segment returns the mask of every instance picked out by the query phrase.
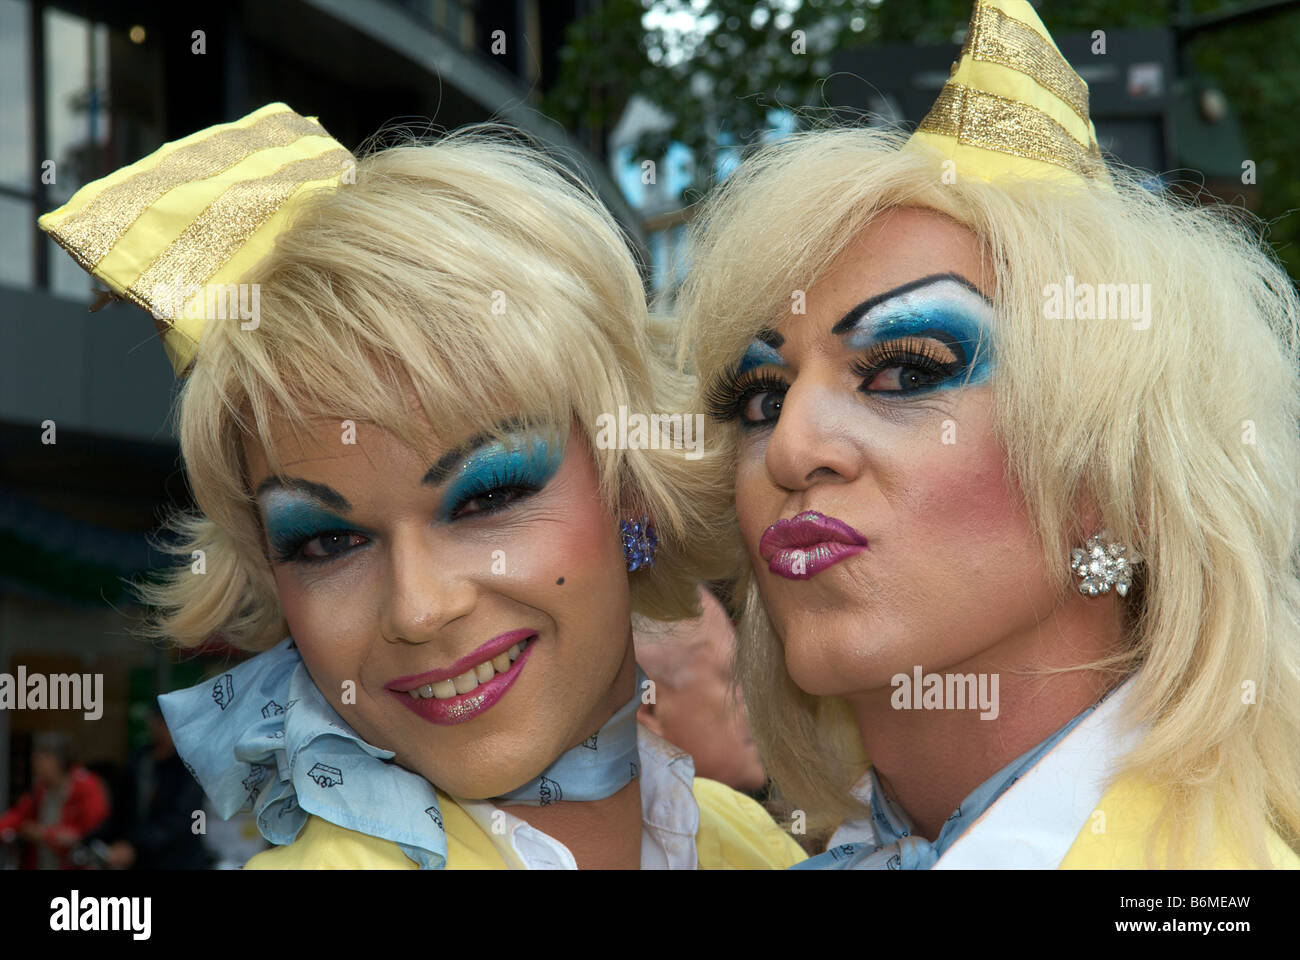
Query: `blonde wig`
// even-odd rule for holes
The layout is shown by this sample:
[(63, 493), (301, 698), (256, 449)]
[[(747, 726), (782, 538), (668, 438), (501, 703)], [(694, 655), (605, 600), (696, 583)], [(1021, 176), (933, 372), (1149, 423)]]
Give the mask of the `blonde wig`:
[[(642, 283), (625, 238), (593, 193), (543, 153), (501, 128), (475, 128), (430, 143), (408, 142), (359, 159), (354, 181), (306, 199), (268, 257), (246, 279), (259, 285), (261, 320), (255, 329), (243, 330), (238, 321), (209, 321), (179, 400), (179, 442), (199, 513), (171, 517), (171, 549), (185, 564), (140, 587), (141, 598), (157, 610), (152, 633), (190, 647), (215, 634), (243, 650), (263, 650), (287, 635), (242, 454), (244, 437), (267, 438), (277, 416), (298, 432), (312, 420), (352, 421), (385, 429), (417, 449), (431, 434), (445, 446), (526, 426), (563, 441), (575, 425), (591, 450), (605, 503), (620, 516), (649, 514), (656, 523), (661, 543), (654, 567), (630, 575), (634, 611), (663, 620), (697, 616), (697, 580), (735, 567), (729, 547), (705, 544), (687, 556), (685, 532), (730, 491), (701, 489), (695, 464), (681, 447), (622, 449), (597, 442), (600, 414), (680, 410), (691, 387), (652, 346)], [(194, 574), (189, 561), (201, 549), (207, 573)], [(273, 472), (282, 472), (275, 450), (266, 450)]]
[[(1300, 385), (1297, 380), (1298, 304), (1292, 284), (1245, 218), (1164, 198), (1145, 189), (1135, 172), (1112, 166), (1113, 190), (942, 178), (939, 157), (909, 148), (898, 130), (817, 129), (765, 147), (736, 170), (705, 205), (694, 227), (693, 269), (677, 301), (682, 321), (679, 363), (690, 357), (702, 393), (739, 358), (757, 331), (778, 325), (796, 290), (806, 290), (873, 218), (892, 207), (925, 207), (958, 221), (981, 239), (996, 276), (998, 362), (991, 385), (998, 436), (1062, 595), (1073, 588), (1068, 553), (1092, 531), (1080, 529), (1079, 504), (1096, 504), (1104, 525), (1147, 558), (1127, 602), (1124, 647), (1093, 668), (1135, 673), (1132, 721), (1151, 724), (1123, 771), (1160, 786), (1168, 797), (1168, 861), (1202, 862), (1226, 822), (1251, 862), (1263, 864), (1269, 827), (1294, 849), (1300, 834), (1300, 585), (1297, 562), (1300, 509)], [(739, 588), (743, 615), (737, 668), (754, 732), (769, 770), (788, 800), (822, 828), (863, 812), (846, 794), (865, 766), (859, 735), (844, 701), (807, 695), (794, 685), (748, 569)], [(1127, 320), (1045, 320), (1045, 287), (1069, 276), (1078, 284), (1150, 284), (1152, 309), (1146, 330)], [(714, 434), (724, 448), (713, 483), (734, 483), (737, 427)], [(733, 507), (709, 519), (709, 537), (738, 539)]]

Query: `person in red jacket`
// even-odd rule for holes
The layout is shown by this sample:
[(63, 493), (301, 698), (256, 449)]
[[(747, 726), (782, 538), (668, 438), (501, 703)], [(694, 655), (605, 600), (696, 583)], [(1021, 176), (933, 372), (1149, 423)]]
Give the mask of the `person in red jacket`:
[(109, 815), (109, 801), (104, 785), (97, 776), (71, 761), (71, 742), (62, 734), (46, 733), (34, 737), (33, 758), (33, 787), (9, 810), (0, 816), (0, 840), (7, 842), (19, 837), (27, 842), (21, 869), (70, 869), (74, 867), (70, 854), (83, 838), (97, 828)]

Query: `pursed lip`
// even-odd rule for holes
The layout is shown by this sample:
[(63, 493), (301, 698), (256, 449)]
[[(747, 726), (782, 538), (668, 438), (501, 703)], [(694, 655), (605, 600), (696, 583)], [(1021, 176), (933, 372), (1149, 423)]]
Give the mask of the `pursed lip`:
[(391, 691), (405, 693), (423, 686), (446, 680), (453, 680), (479, 664), (506, 652), (515, 644), (537, 635), (539, 631), (528, 629), (518, 629), (493, 638), (470, 653), (460, 658), (448, 667), (419, 674), (400, 677), (390, 681), (384, 686)]
[(865, 550), (869, 544), (867, 538), (844, 522), (816, 511), (805, 511), (791, 518), (780, 520), (769, 527), (760, 540), (760, 555), (768, 564), (770, 571), (788, 579), (808, 579), (830, 566)]

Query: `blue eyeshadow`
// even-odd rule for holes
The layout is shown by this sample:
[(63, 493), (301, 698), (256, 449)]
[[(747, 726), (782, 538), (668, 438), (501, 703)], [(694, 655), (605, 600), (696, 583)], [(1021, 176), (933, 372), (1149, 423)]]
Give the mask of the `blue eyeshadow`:
[(964, 357), (962, 373), (939, 385), (935, 389), (985, 383), (991, 374), (994, 364), (991, 346), (991, 334), (986, 322), (968, 310), (946, 299), (912, 301), (893, 308), (883, 306), (858, 322), (856, 326), (844, 335), (846, 346), (855, 352), (864, 351), (877, 344), (906, 337), (934, 336), (947, 344), (956, 346)]
[(262, 496), (268, 537), (274, 550), (282, 554), (293, 549), (297, 545), (331, 531), (356, 529), (355, 525), (321, 506), (310, 496), (283, 490), (276, 490)]
[(743, 374), (754, 368), (766, 365), (772, 365), (785, 366), (785, 361), (777, 350), (770, 345), (760, 340), (755, 340), (750, 344), (742, 358), (736, 372), (737, 376)]
[(445, 493), (439, 515), (445, 521), (464, 502), (503, 486), (518, 486), (541, 490), (558, 470), (564, 455), (563, 445), (555, 447), (539, 434), (510, 437), (507, 443), (495, 442), (484, 445), (469, 455), (456, 470)]

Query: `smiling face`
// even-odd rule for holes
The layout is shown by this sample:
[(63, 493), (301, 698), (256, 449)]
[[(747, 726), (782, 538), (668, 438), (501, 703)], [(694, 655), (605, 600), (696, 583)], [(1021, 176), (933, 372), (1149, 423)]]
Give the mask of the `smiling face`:
[(889, 688), (890, 678), (920, 665), (929, 673), (962, 663), (1033, 627), (1056, 603), (1027, 512), (1006, 473), (1004, 454), (995, 436), (988, 380), (996, 364), (997, 321), (990, 304), (994, 279), (973, 233), (931, 210), (895, 209), (875, 220), (807, 291), (807, 314), (789, 316), (751, 345), (735, 375), (712, 392), (713, 413), (741, 421), (736, 488), (737, 515), (767, 612), (784, 645), (787, 666), (795, 682), (811, 695), (848, 695)]
[(480, 438), (415, 451), (379, 428), (358, 424), (355, 443), (343, 443), (339, 421), (314, 421), (300, 438), (281, 420), (269, 438), (285, 476), (273, 476), (261, 443), (245, 442), (248, 475), (258, 499), (281, 610), (315, 684), (343, 718), (369, 743), (396, 752), (396, 761), (457, 797), (480, 798), (500, 795), (538, 775), (559, 755), (591, 735), (632, 696), (635, 684), (628, 579), (615, 517), (604, 507), (590, 450), (575, 430), (561, 451), (536, 434), (512, 433), (504, 444)]

